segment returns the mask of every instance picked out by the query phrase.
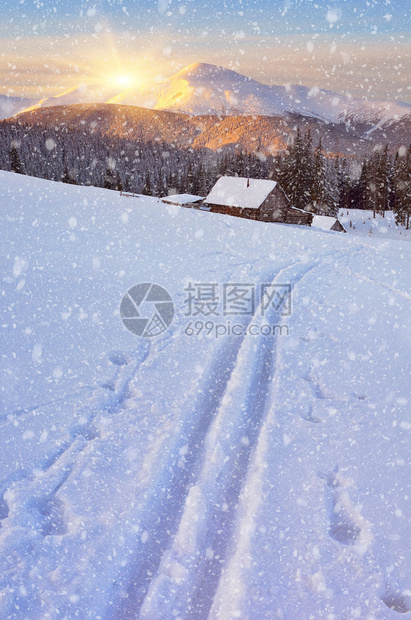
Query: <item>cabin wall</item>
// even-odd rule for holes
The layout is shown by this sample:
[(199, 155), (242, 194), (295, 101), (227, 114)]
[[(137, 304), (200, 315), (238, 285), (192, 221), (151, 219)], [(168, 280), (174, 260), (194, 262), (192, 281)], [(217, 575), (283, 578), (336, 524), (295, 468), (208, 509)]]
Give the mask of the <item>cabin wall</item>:
[(332, 225), (331, 230), (336, 231), (343, 232), (347, 232), (338, 219), (337, 219), (333, 226)]
[(277, 185), (271, 193), (267, 197), (258, 210), (258, 219), (263, 221), (278, 222), (286, 222), (287, 214), (289, 204), (287, 199), (281, 188)]
[(287, 215), (286, 223), (291, 224), (311, 226), (313, 218), (313, 214), (307, 212), (303, 212), (297, 209), (289, 208)]
[(210, 207), (210, 211), (215, 213), (226, 214), (237, 217), (241, 217), (254, 220), (258, 218), (258, 209), (250, 209), (238, 207), (226, 206), (205, 203)]

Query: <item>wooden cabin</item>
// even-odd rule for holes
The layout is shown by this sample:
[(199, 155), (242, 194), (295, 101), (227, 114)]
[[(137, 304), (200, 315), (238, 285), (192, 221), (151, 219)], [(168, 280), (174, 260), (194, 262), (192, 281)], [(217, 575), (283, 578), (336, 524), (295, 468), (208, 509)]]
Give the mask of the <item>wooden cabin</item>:
[(271, 180), (224, 176), (218, 180), (204, 201), (209, 208), (211, 212), (226, 214), (260, 221), (299, 224), (311, 226), (313, 214), (294, 208), (282, 189), (276, 181)]

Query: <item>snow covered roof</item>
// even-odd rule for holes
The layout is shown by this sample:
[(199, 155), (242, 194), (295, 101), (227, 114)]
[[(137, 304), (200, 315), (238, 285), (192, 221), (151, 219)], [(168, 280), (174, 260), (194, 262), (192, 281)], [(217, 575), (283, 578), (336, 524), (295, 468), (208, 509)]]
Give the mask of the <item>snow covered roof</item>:
[(205, 200), (206, 203), (211, 204), (244, 208), (258, 209), (277, 184), (277, 181), (237, 177), (232, 177), (224, 176), (218, 180)]
[(188, 194), (175, 194), (177, 195), (172, 195), (162, 198), (162, 201), (171, 204), (177, 204), (181, 205), (203, 201), (204, 197)]
[(314, 227), (320, 228), (324, 230), (331, 230), (338, 220), (335, 217), (318, 215), (314, 215), (313, 218), (311, 226)]

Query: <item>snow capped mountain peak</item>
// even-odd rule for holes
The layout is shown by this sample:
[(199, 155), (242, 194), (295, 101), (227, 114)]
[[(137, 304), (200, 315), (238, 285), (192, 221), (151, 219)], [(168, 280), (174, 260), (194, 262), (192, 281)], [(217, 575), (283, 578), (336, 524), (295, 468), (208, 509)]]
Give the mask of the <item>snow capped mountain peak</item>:
[(283, 116), (289, 113), (293, 113), (316, 118), (329, 122), (363, 122), (378, 126), (401, 118), (411, 113), (411, 106), (407, 103), (359, 99), (314, 87), (310, 88), (302, 85), (267, 85), (223, 67), (204, 63), (194, 63), (184, 68), (174, 75), (163, 85), (155, 109), (198, 115), (216, 114), (223, 115), (250, 115)]
[(270, 87), (229, 69), (205, 63), (194, 63), (184, 68), (169, 79), (161, 90), (155, 109), (159, 109), (196, 115), (205, 114), (220, 114), (225, 115), (238, 114), (283, 115), (283, 109), (280, 101), (269, 100), (265, 93)]
[(250, 81), (251, 79), (232, 70), (220, 66), (207, 63), (192, 63), (175, 74), (171, 79), (189, 79), (192, 81), (200, 81), (204, 80), (223, 81), (228, 80), (232, 82), (240, 79), (242, 81)]

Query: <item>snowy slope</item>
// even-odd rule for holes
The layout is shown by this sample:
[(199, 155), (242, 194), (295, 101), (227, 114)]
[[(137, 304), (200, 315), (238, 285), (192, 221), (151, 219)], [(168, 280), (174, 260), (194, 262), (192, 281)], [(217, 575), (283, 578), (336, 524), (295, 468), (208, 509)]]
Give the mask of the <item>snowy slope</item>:
[(391, 211), (387, 211), (384, 216), (378, 213), (373, 218), (373, 211), (356, 209), (341, 209), (339, 215), (339, 219), (348, 233), (356, 235), (381, 237), (387, 239), (394, 239), (407, 241), (411, 241), (411, 229), (406, 230), (405, 226), (397, 226), (395, 222), (395, 214)]
[[(164, 619), (181, 618), (278, 618), (393, 619), (411, 610), (409, 493), (410, 411), (410, 359), (411, 245), (400, 241), (316, 231), (306, 228), (255, 222), (166, 205), (153, 198), (127, 198), (106, 190), (71, 186), (0, 172), (1, 349), (0, 556), (0, 617), (9, 619), (38, 618)], [(287, 284), (293, 290), (290, 316), (270, 306), (263, 317), (257, 304), (253, 316), (186, 316), (188, 283)], [(168, 330), (153, 340), (138, 338), (123, 328), (118, 309), (125, 291), (142, 281), (162, 284), (173, 297), (176, 315)], [(240, 335), (221, 335), (229, 323), (241, 325)], [(214, 321), (209, 338), (195, 321)], [(283, 326), (268, 337), (261, 334), (262, 325)]]
[(185, 68), (173, 76), (164, 86), (155, 108), (165, 110), (197, 115), (214, 114), (232, 115), (237, 114), (251, 114), (273, 116), (281, 116), (290, 112), (313, 117), (332, 122), (338, 122), (347, 120), (381, 126), (411, 114), (411, 106), (405, 103), (377, 101), (368, 101), (356, 98), (350, 98), (330, 91), (296, 85), (281, 86), (277, 85), (269, 86), (224, 68), (204, 63), (195, 63)]

